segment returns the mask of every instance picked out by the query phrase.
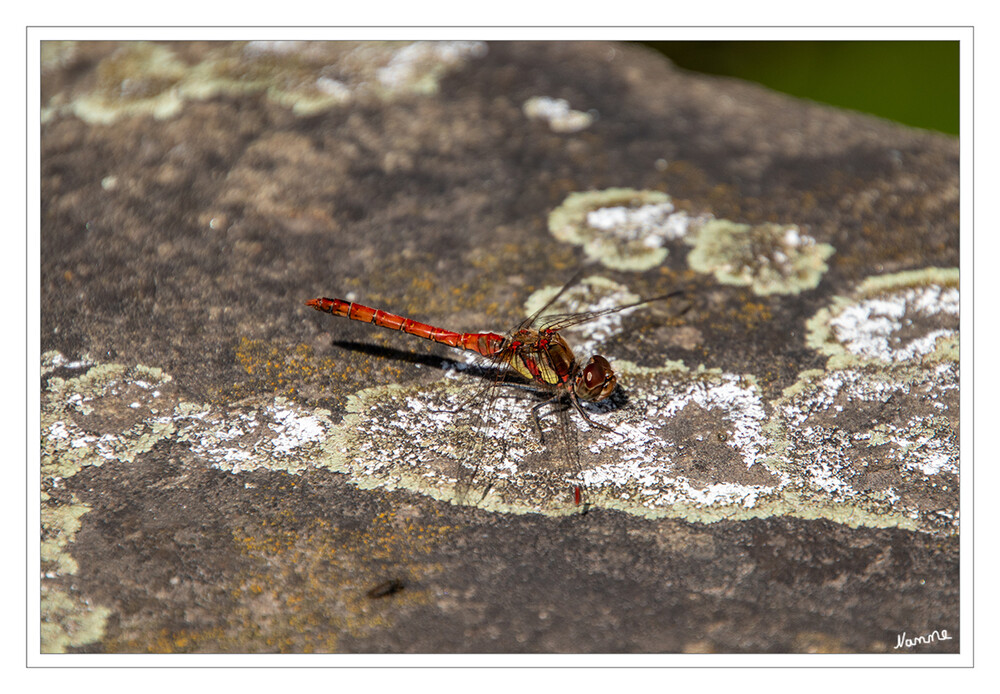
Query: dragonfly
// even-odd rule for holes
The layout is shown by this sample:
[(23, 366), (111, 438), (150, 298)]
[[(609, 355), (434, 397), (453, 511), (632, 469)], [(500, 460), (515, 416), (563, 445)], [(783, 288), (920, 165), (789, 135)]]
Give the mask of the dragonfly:
[[(577, 358), (561, 331), (613, 314), (682, 295), (682, 290), (602, 310), (540, 317), (578, 280), (576, 275), (540, 308), (520, 324), (505, 334), (493, 332), (456, 332), (347, 300), (322, 297), (304, 302), (318, 311), (399, 331), (454, 348), (473, 352), (490, 360), (493, 377), (466, 404), (482, 398), (489, 408), (499, 386), (518, 377), (536, 390), (549, 396), (532, 407), (534, 426), (545, 443), (539, 412), (546, 406), (565, 401), (592, 427), (614, 433), (613, 428), (593, 420), (582, 403), (606, 401), (617, 389), (617, 377), (607, 357), (594, 353), (585, 363)], [(580, 505), (583, 497), (579, 486), (573, 488), (574, 504)]]

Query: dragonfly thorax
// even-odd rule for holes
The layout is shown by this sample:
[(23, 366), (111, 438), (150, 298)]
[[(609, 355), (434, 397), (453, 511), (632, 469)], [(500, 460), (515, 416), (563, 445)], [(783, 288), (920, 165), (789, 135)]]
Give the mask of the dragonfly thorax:
[(544, 386), (555, 387), (564, 386), (575, 377), (579, 369), (573, 351), (559, 333), (522, 329), (512, 335), (504, 350), (504, 360), (508, 362), (513, 369), (526, 378)]
[(524, 377), (542, 385), (570, 390), (581, 399), (591, 401), (604, 399), (610, 395), (616, 384), (616, 378), (610, 364), (603, 356), (593, 355), (582, 370), (572, 350), (564, 338), (555, 331), (522, 329), (514, 334), (505, 348), (508, 353), (506, 359), (512, 368)]

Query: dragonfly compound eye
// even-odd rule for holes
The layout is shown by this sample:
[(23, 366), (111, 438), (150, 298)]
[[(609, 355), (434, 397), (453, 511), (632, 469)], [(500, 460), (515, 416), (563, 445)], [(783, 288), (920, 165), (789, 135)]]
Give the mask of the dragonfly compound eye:
[(594, 355), (582, 370), (575, 383), (575, 394), (582, 399), (592, 401), (605, 399), (612, 393), (616, 385), (616, 377), (608, 361), (600, 355)]

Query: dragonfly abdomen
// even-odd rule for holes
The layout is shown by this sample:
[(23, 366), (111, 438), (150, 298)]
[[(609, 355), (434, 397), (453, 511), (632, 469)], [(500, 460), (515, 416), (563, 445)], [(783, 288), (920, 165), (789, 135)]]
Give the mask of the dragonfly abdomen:
[(305, 303), (319, 311), (360, 321), (371, 323), (381, 327), (400, 331), (452, 347), (476, 352), (485, 356), (493, 356), (503, 348), (504, 338), (496, 333), (459, 333), (423, 323), (378, 309), (343, 300), (323, 297), (308, 301)]

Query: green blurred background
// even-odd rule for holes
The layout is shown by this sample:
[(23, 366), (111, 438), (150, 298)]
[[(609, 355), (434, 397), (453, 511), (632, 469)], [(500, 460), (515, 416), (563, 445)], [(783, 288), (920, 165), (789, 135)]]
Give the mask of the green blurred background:
[(959, 135), (959, 43), (955, 41), (749, 41), (731, 42), (686, 41), (682, 42), (643, 42), (684, 69), (754, 81), (779, 91), (836, 106), (865, 112), (912, 126)]

